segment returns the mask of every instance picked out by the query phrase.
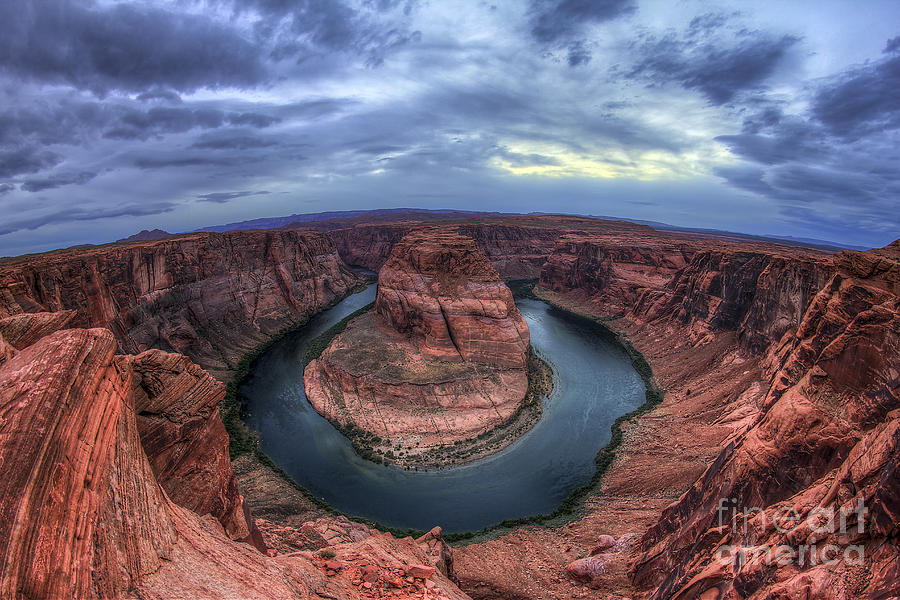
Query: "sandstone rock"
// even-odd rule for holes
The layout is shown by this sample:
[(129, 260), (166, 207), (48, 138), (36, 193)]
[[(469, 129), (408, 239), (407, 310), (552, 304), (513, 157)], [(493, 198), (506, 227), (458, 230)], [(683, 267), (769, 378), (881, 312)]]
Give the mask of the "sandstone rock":
[(151, 350), (136, 356), (124, 356), (119, 359), (120, 366), (134, 373), (132, 391), (141, 441), (157, 479), (173, 501), (201, 515), (211, 514), (219, 520), (231, 538), (251, 543), (262, 551), (266, 550), (265, 544), (239, 492), (228, 454), (228, 437), (219, 415), (218, 405), (225, 395), (225, 387), (186, 357), (157, 350)]
[(526, 368), (529, 346), (527, 325), (516, 307), (511, 294), (488, 261), (478, 251), (472, 240), (441, 229), (410, 234), (394, 247), (392, 258), (381, 270), (375, 311), (355, 318), (318, 358), (305, 368), (304, 383), (308, 399), (320, 414), (345, 426), (351, 425), (387, 440), (393, 452), (399, 444), (406, 452), (472, 438), (514, 417), (529, 388)]
[[(813, 297), (795, 333), (787, 333), (768, 358), (771, 384), (760, 413), (748, 430), (731, 441), (695, 484), (641, 539), (642, 554), (634, 563), (633, 578), (638, 587), (652, 590), (651, 598), (691, 597), (714, 592), (722, 597), (735, 593), (773, 597), (861, 597), (860, 588), (847, 587), (861, 576), (852, 561), (842, 560), (835, 565), (794, 560), (783, 566), (770, 561), (772, 549), (816, 544), (844, 549), (851, 544), (864, 548), (867, 569), (885, 572), (887, 556), (878, 551), (897, 531), (899, 506), (896, 488), (900, 442), (900, 305), (896, 283), (900, 278), (900, 247), (895, 245), (867, 253), (841, 253), (835, 257), (835, 276)], [(744, 562), (739, 568), (724, 570), (714, 551), (723, 544), (736, 547), (751, 546), (770, 550)], [(809, 521), (817, 509), (843, 511), (852, 529), (850, 534), (828, 528), (816, 533)], [(721, 498), (730, 498), (736, 512), (743, 513), (742, 507), (760, 507), (745, 527), (743, 514), (735, 515), (739, 527), (714, 528)], [(865, 591), (867, 598), (888, 597), (894, 584), (883, 581)], [(780, 511), (793, 510), (798, 518), (780, 530), (772, 525)], [(855, 511), (861, 499), (869, 511), (863, 515)], [(732, 513), (726, 512), (726, 523), (732, 523)], [(663, 580), (663, 573), (678, 573)]]
[(428, 557), (428, 563), (437, 568), (437, 570), (450, 579), (454, 580), (453, 561), (453, 557), (452, 550), (442, 537), (442, 531), (440, 527), (436, 526), (427, 533), (415, 540)]
[(529, 341), (527, 325), (516, 307), (511, 293), (489, 262), (478, 250), (472, 239), (455, 233), (438, 230), (410, 234), (395, 245), (391, 257), (380, 271), (376, 310), (394, 330), (421, 339), (420, 349), (424, 354), (445, 360), (461, 360), (503, 367), (522, 368), (526, 364)]
[(43, 337), (66, 327), (75, 315), (75, 311), (60, 311), (56, 312), (25, 313), (11, 316), (0, 319), (0, 336), (11, 346), (18, 349), (23, 349), (31, 345)]
[(694, 341), (702, 341), (715, 331), (737, 331), (742, 345), (752, 352), (761, 352), (798, 325), (812, 298), (834, 272), (828, 253), (802, 249), (782, 249), (752, 245), (713, 243), (692, 239), (675, 239), (657, 234), (632, 238), (595, 234), (567, 234), (559, 238), (541, 273), (541, 286), (591, 303), (601, 315), (615, 317), (626, 315), (637, 322), (664, 322), (687, 327)]
[(359, 277), (344, 265), (327, 236), (312, 232), (278, 231), (241, 232), (188, 234), (156, 241), (83, 249), (72, 249), (15, 259), (0, 268), (0, 317), (45, 311), (75, 310), (71, 327), (106, 327), (113, 331), (122, 351), (134, 354), (152, 348), (183, 353), (224, 381), (239, 357), (290, 323), (301, 321), (343, 296), (358, 283)]
[(436, 567), (414, 564), (406, 568), (406, 575), (409, 577), (424, 579), (430, 579), (436, 572)]
[(616, 540), (612, 536), (606, 535), (602, 535), (598, 537), (596, 545), (592, 548), (590, 552), (590, 556), (594, 556), (604, 551), (614, 547), (616, 544)]
[(0, 406), (5, 418), (0, 423), (0, 461), (4, 474), (0, 486), (0, 555), (2, 559), (0, 595), (7, 598), (84, 598), (94, 595), (113, 597), (126, 591), (135, 580), (161, 567), (161, 557), (169, 555), (176, 538), (174, 526), (166, 510), (167, 501), (153, 481), (150, 470), (139, 444), (133, 411), (129, 402), (130, 388), (112, 361), (117, 344), (109, 331), (98, 329), (60, 331), (21, 351), (0, 369)]
[[(553, 251), (555, 241), (563, 234), (581, 230), (623, 235), (633, 235), (652, 230), (648, 227), (625, 222), (558, 216), (548, 217), (508, 215), (500, 218), (477, 217), (468, 219), (458, 226), (439, 225), (443, 228), (473, 238), (479, 249), (489, 260), (504, 279), (538, 279), (544, 264)], [(395, 222), (361, 223), (348, 227), (329, 228), (328, 232), (341, 256), (347, 263), (361, 266), (378, 272), (390, 256), (394, 245), (410, 232), (428, 225), (429, 219), (402, 218)]]
[(16, 352), (15, 348), (7, 343), (0, 334), (0, 365), (1, 365), (14, 356)]
[[(125, 598), (161, 600), (171, 598), (309, 599), (318, 590), (335, 599), (359, 597), (346, 567), (328, 579), (310, 559), (297, 555), (268, 556), (228, 538), (218, 520), (201, 516), (170, 501), (157, 481), (141, 446), (132, 397), (134, 372), (131, 361), (115, 360), (116, 339), (104, 329), (58, 331), (22, 350), (0, 368), (0, 462), (4, 475), (0, 482), (0, 594), (5, 598)], [(411, 539), (401, 540), (382, 534), (347, 544), (341, 553), (387, 569), (401, 570), (405, 564), (419, 564), (426, 556)], [(461, 600), (467, 597), (445, 578), (435, 575), (437, 586), (448, 597)], [(156, 379), (202, 397), (196, 383), (184, 387), (161, 375)], [(154, 395), (150, 402), (166, 400), (165, 392)]]
[(591, 582), (606, 573), (607, 567), (609, 560), (604, 554), (599, 556), (592, 556), (578, 559), (568, 564), (565, 569), (568, 576), (578, 581), (587, 582)]

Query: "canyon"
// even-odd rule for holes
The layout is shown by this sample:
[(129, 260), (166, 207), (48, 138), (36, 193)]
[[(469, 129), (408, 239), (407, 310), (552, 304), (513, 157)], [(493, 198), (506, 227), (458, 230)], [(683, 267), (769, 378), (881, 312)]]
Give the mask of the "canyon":
[(83, 328), (102, 327), (112, 331), (122, 352), (136, 353), (153, 348), (187, 355), (214, 376), (225, 379), (241, 357), (280, 330), (304, 320), (348, 293), (362, 278), (344, 265), (327, 236), (313, 232), (275, 231), (190, 234), (162, 240), (58, 251), (21, 259), (5, 259), (0, 265), (0, 318), (36, 312), (75, 311), (69, 326)]
[(374, 310), (353, 319), (320, 356), (305, 367), (304, 380), (307, 398), (319, 413), (343, 427), (355, 428), (373, 434), (393, 457), (393, 450), (416, 456), (436, 446), (457, 444), (475, 438), (510, 420), (518, 413), (528, 391), (529, 332), (510, 292), (488, 260), (480, 252), (471, 238), (446, 230), (434, 229), (407, 234), (393, 246), (391, 256), (380, 269)]
[[(298, 324), (356, 288), (363, 278), (346, 265), (389, 271), (375, 314), (395, 331), (415, 331), (416, 351), (438, 357), (484, 352), (479, 344), (455, 344), (441, 310), (407, 310), (419, 299), (408, 267), (393, 267), (393, 252), (411, 262), (401, 240), (433, 225), (415, 220), (320, 227), (318, 232), (287, 230), (197, 234), (9, 259), (0, 264), (0, 458), (6, 478), (0, 484), (0, 568), (3, 597), (128, 597), (357, 598), (397, 592), (398, 597), (505, 598), (862, 598), (884, 600), (900, 595), (898, 468), (900, 461), (900, 240), (883, 249), (833, 254), (813, 249), (656, 231), (646, 226), (576, 217), (530, 216), (441, 222), (441, 229), (470, 237), (502, 279), (537, 279), (533, 294), (552, 304), (599, 321), (646, 358), (666, 397), (643, 415), (621, 422), (622, 441), (608, 470), (568, 522), (501, 531), (450, 549), (436, 530), (417, 539), (396, 537), (321, 511), (305, 522), (266, 509), (266, 500), (229, 460), (218, 405), (241, 357), (282, 329)], [(861, 548), (864, 563), (809, 561), (809, 548)], [(827, 508), (847, 517), (846, 532), (811, 526)], [(520, 365), (521, 346), (488, 349), (509, 365)], [(773, 560), (775, 551), (804, 548), (807, 560)], [(742, 561), (720, 561), (724, 549), (749, 552)], [(772, 525), (788, 509), (797, 517), (784, 529)], [(727, 518), (721, 520), (721, 499), (729, 499)]]

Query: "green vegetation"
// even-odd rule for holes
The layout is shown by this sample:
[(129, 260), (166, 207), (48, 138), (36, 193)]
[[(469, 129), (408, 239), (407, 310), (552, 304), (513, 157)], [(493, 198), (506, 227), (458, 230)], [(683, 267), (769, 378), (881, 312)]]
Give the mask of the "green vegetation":
[(324, 351), (330, 345), (333, 340), (345, 330), (350, 321), (374, 308), (374, 301), (347, 316), (331, 327), (318, 337), (312, 341), (303, 356), (303, 365), (304, 369), (310, 362), (319, 358)]
[(221, 417), (229, 437), (229, 453), (232, 460), (243, 454), (250, 453), (258, 453), (258, 440), (255, 433), (248, 430), (243, 421), (243, 415), (245, 408), (245, 403), (238, 391), (240, 387), (249, 375), (255, 362), (271, 347), (286, 336), (308, 322), (308, 318), (290, 324), (276, 333), (266, 341), (244, 355), (233, 368), (233, 376), (226, 388), (226, 394), (221, 406)]
[(512, 279), (505, 282), (513, 294), (515, 298), (525, 298), (537, 300), (541, 300), (534, 292), (534, 288), (538, 283), (538, 279)]
[[(557, 527), (562, 525), (583, 513), (585, 499), (597, 491), (600, 482), (615, 459), (615, 453), (624, 440), (622, 425), (649, 411), (662, 402), (665, 392), (657, 385), (650, 364), (624, 334), (617, 333), (604, 323), (607, 319), (586, 316), (561, 307), (538, 296), (534, 292), (536, 280), (507, 281), (517, 298), (531, 298), (547, 302), (556, 310), (577, 321), (603, 339), (619, 345), (630, 359), (633, 366), (644, 382), (646, 388), (645, 403), (632, 412), (620, 416), (611, 427), (612, 433), (610, 441), (595, 457), (597, 469), (590, 482), (574, 491), (553, 513), (508, 520), (480, 531), (444, 535), (445, 540), (452, 543), (474, 542), (497, 537), (521, 526)], [(248, 430), (242, 420), (244, 404), (237, 391), (250, 372), (256, 360), (275, 343), (291, 332), (306, 324), (307, 319), (290, 325), (240, 359), (234, 370), (235, 375), (228, 385), (221, 415), (231, 440), (229, 450), (232, 459), (242, 454), (251, 453), (263, 464), (301, 493), (318, 508), (331, 514), (342, 514), (298, 484), (260, 450), (256, 435)], [(371, 304), (347, 316), (313, 341), (304, 356), (303, 367), (319, 356), (335, 337), (345, 330), (349, 321), (373, 308)], [(382, 457), (376, 457), (370, 445), (378, 437), (353, 427), (343, 428), (334, 423), (337, 428), (353, 442), (355, 450), (366, 458), (380, 462)], [(542, 362), (533, 352), (529, 358), (529, 395), (521, 410), (534, 406), (536, 399), (546, 393), (545, 382), (534, 376), (547, 366), (537, 369), (533, 359)], [(370, 520), (346, 515), (351, 519), (399, 538), (408, 536), (419, 537), (426, 532), (420, 530), (392, 528)], [(364, 455), (366, 447), (371, 456)]]
[[(586, 498), (597, 491), (600, 482), (614, 461), (616, 452), (624, 440), (622, 424), (633, 420), (652, 409), (662, 402), (665, 393), (655, 380), (651, 367), (646, 359), (633, 345), (624, 334), (617, 333), (604, 323), (602, 319), (579, 314), (551, 303), (552, 309), (565, 313), (567, 317), (578, 322), (602, 339), (619, 345), (629, 358), (634, 368), (644, 382), (646, 388), (644, 404), (634, 410), (617, 418), (611, 427), (612, 434), (609, 443), (601, 449), (595, 458), (597, 468), (590, 482), (572, 492), (553, 513), (503, 521), (496, 525), (477, 532), (447, 534), (443, 537), (450, 543), (473, 542), (497, 537), (515, 528), (528, 525), (549, 527), (560, 526), (583, 513)], [(534, 295), (533, 283), (528, 291), (532, 296), (517, 295), (519, 297), (532, 297), (546, 302), (547, 300)]]
[(330, 547), (319, 550), (319, 556), (324, 559), (328, 560), (333, 558), (336, 556), (336, 552), (333, 548)]
[[(251, 372), (256, 362), (268, 349), (288, 335), (308, 323), (310, 316), (290, 323), (243, 356), (232, 369), (233, 375), (226, 387), (226, 394), (221, 404), (221, 417), (229, 437), (229, 453), (232, 460), (243, 454), (251, 453), (260, 456), (265, 456), (259, 449), (257, 434), (248, 430), (243, 420), (246, 405), (244, 400), (239, 393), (239, 389)], [(374, 302), (355, 312), (325, 332), (324, 337), (340, 325), (341, 329), (333, 334), (313, 358), (318, 357), (333, 337), (346, 327), (346, 323), (354, 317), (371, 308)], [(337, 298), (322, 309), (326, 310), (344, 299)], [(309, 363), (304, 356), (304, 366)], [(320, 337), (312, 343), (319, 342)]]

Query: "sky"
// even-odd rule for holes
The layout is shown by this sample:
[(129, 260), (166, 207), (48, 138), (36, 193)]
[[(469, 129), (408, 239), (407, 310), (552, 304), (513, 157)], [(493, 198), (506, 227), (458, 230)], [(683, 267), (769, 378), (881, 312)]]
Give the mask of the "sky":
[(148, 228), (179, 232), (245, 219), (334, 210), (409, 207), (607, 215), (759, 234), (809, 237), (868, 247), (887, 245), (900, 234), (900, 2), (651, 0), (245, 0), (113, 1), (19, 0), (0, 5), (0, 256), (111, 241)]

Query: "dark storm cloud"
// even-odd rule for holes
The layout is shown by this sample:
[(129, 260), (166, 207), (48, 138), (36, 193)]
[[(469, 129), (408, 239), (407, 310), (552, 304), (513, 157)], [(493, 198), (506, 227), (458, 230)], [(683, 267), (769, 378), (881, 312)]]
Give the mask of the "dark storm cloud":
[(16, 189), (14, 185), (7, 183), (0, 183), (0, 196), (4, 195)]
[(44, 169), (52, 167), (62, 162), (62, 157), (56, 153), (37, 147), (31, 146), (22, 148), (0, 149), (0, 177), (11, 177), (17, 175), (37, 172)]
[(736, 42), (730, 42), (691, 35), (684, 38), (672, 32), (660, 38), (650, 36), (632, 46), (639, 59), (626, 76), (654, 85), (677, 83), (687, 89), (699, 91), (714, 105), (721, 105), (733, 100), (738, 93), (759, 88), (786, 57), (790, 49), (799, 42), (799, 38), (790, 35), (776, 36), (761, 32), (743, 32)]
[(111, 90), (143, 91), (150, 87), (159, 86), (181, 91), (193, 91), (200, 88), (245, 87), (255, 86), (265, 80), (267, 73), (258, 48), (235, 31), (204, 16), (173, 12), (144, 5), (118, 3), (107, 7), (66, 0), (35, 0), (30, 2), (5, 2), (0, 5), (0, 62), (3, 70), (20, 78), (67, 84), (103, 95)]
[(277, 145), (278, 142), (256, 136), (244, 134), (233, 134), (227, 133), (223, 135), (204, 137), (191, 144), (191, 148), (197, 149), (216, 150), (245, 150), (259, 148), (265, 148)]
[(21, 219), (11, 219), (0, 223), (0, 236), (23, 230), (33, 230), (47, 225), (58, 224), (63, 224), (75, 221), (90, 221), (98, 219), (128, 216), (133, 217), (147, 216), (172, 211), (178, 206), (174, 203), (165, 201), (158, 201), (154, 202), (130, 203), (114, 206), (92, 206), (88, 203), (76, 204), (69, 206), (64, 210), (43, 215)]
[(98, 129), (104, 126), (113, 116), (113, 107), (97, 102), (74, 99), (47, 97), (36, 98), (26, 93), (12, 99), (10, 108), (0, 111), (0, 149), (9, 149), (33, 144), (47, 146), (57, 144), (80, 143), (96, 135)]
[(592, 58), (592, 55), (590, 51), (586, 46), (584, 40), (578, 40), (569, 45), (568, 50), (567, 63), (572, 67), (586, 64), (590, 62)]
[(225, 115), (223, 111), (209, 108), (198, 109), (167, 107), (157, 107), (144, 111), (131, 109), (117, 119), (111, 128), (104, 133), (104, 137), (111, 139), (145, 139), (149, 137), (166, 133), (177, 133), (184, 132), (197, 128), (203, 128), (208, 129), (221, 127), (225, 122)]
[(275, 62), (291, 59), (301, 63), (312, 55), (328, 52), (343, 52), (363, 57), (366, 66), (379, 67), (391, 51), (422, 39), (421, 34), (407, 27), (405, 21), (413, 10), (416, 2), (383, 0), (366, 1), (355, 7), (339, 0), (244, 0), (240, 2), (221, 0), (218, 4), (230, 8), (237, 14), (251, 13), (259, 17), (253, 26), (256, 42), (271, 45), (267, 57)]
[(250, 196), (265, 195), (271, 194), (270, 192), (265, 190), (259, 191), (249, 191), (227, 192), (223, 192), (209, 193), (196, 196), (201, 201), (215, 203), (226, 203), (232, 200)]
[(258, 128), (265, 128), (281, 121), (279, 117), (250, 112), (245, 112), (241, 113), (233, 113), (226, 116), (227, 121), (232, 125), (239, 126), (248, 126)]
[[(763, 102), (759, 107), (748, 107), (742, 133), (715, 138), (728, 145), (732, 153), (749, 162), (743, 165), (717, 169), (715, 173), (736, 187), (776, 200), (781, 213), (799, 222), (814, 223), (834, 229), (837, 223), (846, 223), (852, 213), (869, 227), (889, 228), (896, 223), (896, 200), (900, 185), (900, 129), (897, 122), (898, 108), (891, 95), (882, 87), (883, 97), (876, 91), (882, 84), (876, 77), (890, 78), (892, 57), (853, 68), (812, 88), (810, 110), (804, 114), (786, 115), (776, 104)], [(851, 92), (851, 85), (857, 88), (855, 94)]]
[[(818, 90), (813, 101), (813, 115), (828, 127), (830, 131), (841, 136), (856, 137), (880, 130), (900, 127), (900, 54), (893, 54), (882, 60), (853, 69)], [(896, 38), (888, 43), (888, 49), (895, 42)]]
[(172, 167), (186, 168), (191, 167), (228, 166), (241, 164), (242, 160), (238, 157), (181, 156), (170, 156), (154, 157), (148, 156), (146, 157), (140, 157), (134, 160), (134, 166), (143, 169), (156, 169)]
[(884, 51), (886, 53), (890, 53), (900, 51), (900, 36), (898, 36), (888, 40), (885, 46)]
[(749, 124), (745, 122), (745, 132), (740, 134), (719, 136), (714, 139), (727, 145), (732, 152), (750, 160), (765, 164), (777, 164), (801, 158), (805, 160), (820, 159), (828, 155), (830, 149), (827, 141), (817, 127), (811, 125), (805, 120), (798, 117), (789, 117), (777, 116), (770, 110), (766, 110), (761, 115), (749, 118)]
[(227, 113), (222, 110), (211, 108), (165, 107), (155, 107), (145, 111), (133, 108), (127, 109), (111, 123), (111, 127), (102, 136), (106, 138), (126, 140), (137, 139), (144, 140), (150, 137), (174, 133), (181, 133), (194, 129), (218, 129), (226, 124), (241, 125), (264, 128), (278, 122), (280, 118), (256, 113)]
[(532, 36), (540, 42), (548, 43), (567, 39), (579, 33), (584, 25), (608, 21), (635, 12), (637, 6), (635, 0), (532, 0), (530, 8)]
[(570, 67), (586, 65), (592, 60), (592, 52), (587, 40), (583, 36), (587, 26), (612, 20), (636, 12), (636, 4), (634, 0), (531, 0), (529, 11), (530, 32), (533, 38), (542, 45), (563, 49), (566, 56), (565, 60)]
[(90, 181), (96, 177), (98, 173), (86, 172), (58, 174), (46, 177), (29, 179), (25, 180), (21, 187), (22, 191), (35, 192), (61, 187), (68, 185), (82, 185)]

